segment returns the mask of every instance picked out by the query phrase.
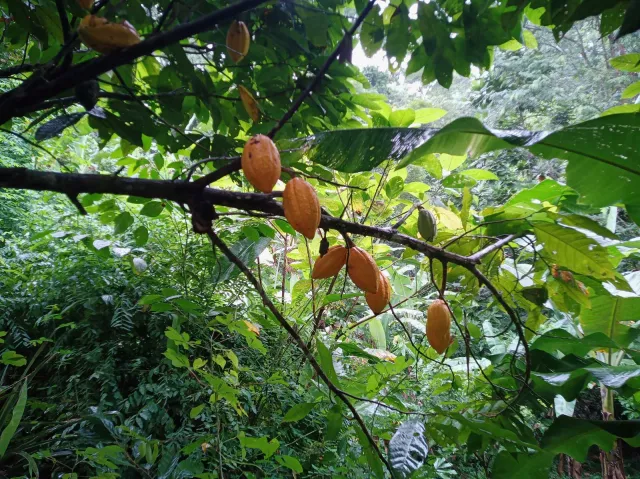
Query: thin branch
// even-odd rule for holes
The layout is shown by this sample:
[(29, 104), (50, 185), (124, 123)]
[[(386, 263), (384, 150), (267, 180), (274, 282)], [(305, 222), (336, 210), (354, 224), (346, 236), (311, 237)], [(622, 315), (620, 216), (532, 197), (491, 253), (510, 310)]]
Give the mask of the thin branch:
[(481, 260), (485, 256), (501, 248), (522, 235), (522, 233), (517, 234), (512, 234), (488, 246), (477, 252), (470, 257), (471, 258), (477, 261)]
[(261, 297), (264, 303), (293, 340), (302, 353), (304, 354), (318, 376), (325, 383), (329, 390), (335, 394), (345, 405), (349, 410), (379, 458), (389, 471), (392, 477), (394, 477), (393, 470), (381, 451), (365, 424), (364, 421), (346, 395), (331, 381), (304, 342), (298, 333), (287, 321), (278, 309), (273, 303), (262, 287), (257, 279), (250, 270), (227, 246), (211, 229), (207, 234), (212, 242), (212, 245), (219, 249), (245, 276), (254, 287)]
[(0, 69), (0, 78), (5, 78), (10, 77), (16, 74), (27, 72), (32, 72), (43, 66), (38, 64), (29, 64), (26, 63), (10, 67), (4, 69)]
[(158, 24), (154, 30), (154, 33), (159, 33), (162, 28), (173, 8), (175, 4), (176, 0), (171, 0), (171, 1), (167, 7), (163, 12), (162, 16)]
[(355, 21), (351, 28), (346, 33), (340, 42), (319, 70), (314, 78), (305, 89), (298, 97), (292, 106), (271, 130), (267, 135), (272, 139), (278, 132), (293, 116), (302, 105), (306, 99), (318, 85), (340, 53), (345, 42), (352, 37), (373, 7), (376, 0), (370, 0)]

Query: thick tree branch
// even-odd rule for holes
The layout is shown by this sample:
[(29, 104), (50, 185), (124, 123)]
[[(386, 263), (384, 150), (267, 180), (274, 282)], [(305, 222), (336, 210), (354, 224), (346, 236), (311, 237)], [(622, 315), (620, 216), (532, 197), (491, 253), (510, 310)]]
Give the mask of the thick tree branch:
[[(192, 183), (166, 180), (152, 180), (104, 175), (46, 172), (20, 168), (0, 168), (0, 187), (7, 188), (59, 192), (65, 194), (100, 193), (138, 196), (148, 198), (164, 199), (185, 204), (201, 193), (203, 199), (215, 205), (223, 206), (280, 216), (284, 216), (282, 204), (274, 200), (273, 195), (254, 193), (245, 193), (214, 189), (205, 187), (210, 180), (209, 174)], [(442, 261), (469, 267), (477, 263), (476, 260), (443, 250), (418, 239), (400, 233), (390, 228), (374, 227), (342, 220), (329, 215), (322, 215), (320, 227), (324, 229), (332, 229), (344, 233), (367, 236), (392, 242), (406, 246), (424, 254), (430, 258), (436, 258)], [(225, 175), (220, 172), (226, 165), (211, 174), (221, 177)], [(227, 168), (234, 171), (235, 162), (230, 162)]]
[(0, 124), (4, 124), (8, 120), (16, 116), (18, 107), (25, 108), (38, 104), (59, 94), (83, 82), (94, 78), (119, 66), (127, 64), (140, 57), (145, 56), (192, 36), (211, 29), (218, 23), (234, 17), (241, 12), (252, 9), (268, 0), (242, 0), (229, 6), (202, 17), (195, 21), (178, 26), (166, 32), (155, 35), (135, 45), (95, 59), (77, 64), (50, 81), (31, 85), (29, 89), (19, 87), (0, 96)]
[(335, 394), (347, 407), (367, 438), (370, 444), (382, 462), (388, 469), (392, 477), (394, 477), (394, 472), (369, 431), (364, 421), (348, 398), (346, 394), (342, 391), (331, 381), (297, 332), (286, 320), (273, 303), (262, 287), (260, 283), (250, 270), (226, 245), (213, 231), (209, 231), (208, 235), (213, 245), (217, 248), (228, 258), (230, 262), (236, 265), (258, 292), (265, 304), (294, 341), (297, 346), (307, 359), (320, 379), (325, 383), (329, 390)]

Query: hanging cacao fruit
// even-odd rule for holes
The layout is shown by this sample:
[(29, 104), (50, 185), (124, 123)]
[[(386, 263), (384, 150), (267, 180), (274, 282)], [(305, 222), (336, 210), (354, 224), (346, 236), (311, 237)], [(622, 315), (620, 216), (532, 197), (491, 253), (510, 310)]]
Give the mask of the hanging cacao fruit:
[(321, 218), (320, 204), (316, 193), (311, 184), (304, 180), (296, 177), (288, 181), (283, 192), (283, 203), (284, 213), (287, 220), (294, 229), (309, 239), (313, 239), (319, 226)]
[(251, 118), (252, 118), (253, 122), (258, 122), (260, 118), (260, 111), (257, 102), (248, 90), (243, 86), (239, 86), (238, 88), (241, 100), (246, 111)]
[(390, 283), (387, 277), (382, 274), (382, 272), (379, 272), (380, 280), (380, 285), (377, 293), (365, 292), (365, 299), (374, 314), (379, 314), (386, 308), (390, 301), (392, 292)]
[(377, 294), (380, 286), (380, 279), (379, 270), (372, 256), (364, 250), (354, 246), (349, 249), (348, 260), (348, 272), (349, 276), (355, 285), (360, 289), (366, 292)]
[(226, 45), (228, 53), (234, 63), (237, 63), (245, 57), (249, 49), (250, 43), (250, 35), (247, 27), (245, 23), (241, 21), (233, 21), (229, 28), (226, 39)]
[(83, 43), (90, 48), (100, 53), (107, 54), (112, 52), (118, 49), (127, 47), (136, 44), (140, 42), (140, 37), (137, 31), (129, 22), (125, 21), (121, 23), (110, 23), (107, 19), (93, 15), (88, 15), (83, 18), (78, 28), (78, 34)]
[(258, 190), (264, 193), (271, 193), (281, 174), (281, 165), (279, 152), (271, 139), (265, 135), (258, 134), (246, 142), (241, 159), (241, 164), (243, 172), (248, 181)]
[(88, 111), (92, 110), (95, 106), (97, 102), (99, 93), (99, 87), (98, 82), (94, 79), (84, 82), (80, 83), (74, 88), (74, 92), (77, 99), (80, 104)]
[(440, 354), (446, 351), (451, 342), (450, 328), (451, 324), (451, 316), (447, 305), (442, 299), (437, 299), (429, 306), (427, 312), (426, 333), (429, 344)]
[(418, 231), (425, 241), (431, 241), (435, 238), (437, 234), (437, 230), (436, 219), (434, 215), (429, 211), (423, 208), (419, 208), (418, 225)]
[(94, 0), (76, 0), (78, 5), (82, 8), (88, 10), (92, 8), (94, 3)]
[(346, 263), (347, 259), (347, 248), (341, 245), (336, 245), (329, 248), (328, 252), (324, 255), (316, 259), (311, 275), (312, 279), (326, 279), (337, 275)]

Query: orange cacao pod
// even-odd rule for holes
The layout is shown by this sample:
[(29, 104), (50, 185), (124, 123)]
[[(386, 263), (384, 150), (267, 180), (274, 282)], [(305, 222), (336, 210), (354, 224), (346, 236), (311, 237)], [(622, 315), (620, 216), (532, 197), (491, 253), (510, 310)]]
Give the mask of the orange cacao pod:
[(137, 31), (129, 22), (125, 21), (121, 23), (111, 23), (104, 18), (93, 15), (86, 15), (81, 22), (78, 28), (78, 34), (83, 43), (92, 49), (100, 53), (107, 54), (112, 52), (118, 49), (127, 47), (136, 44), (140, 42), (140, 37)]
[(280, 155), (275, 145), (271, 139), (265, 135), (259, 134), (250, 139), (245, 145), (241, 160), (242, 169), (247, 180), (258, 190), (264, 193), (270, 193), (280, 177), (281, 169)]
[(380, 280), (379, 288), (377, 293), (373, 293), (365, 292), (365, 299), (374, 314), (380, 314), (386, 307), (389, 303), (391, 298), (391, 292), (392, 292), (390, 283), (387, 277), (382, 274), (382, 272), (379, 272)]
[(360, 289), (366, 292), (373, 293), (377, 293), (380, 286), (380, 279), (379, 270), (373, 258), (369, 253), (362, 249), (354, 246), (349, 249), (348, 260), (348, 272), (349, 276), (355, 285)]
[(320, 223), (321, 215), (320, 204), (316, 193), (313, 187), (303, 179), (295, 177), (288, 181), (283, 192), (283, 204), (285, 217), (294, 229), (309, 239), (313, 239)]
[(232, 60), (236, 63), (243, 59), (246, 55), (249, 49), (250, 43), (250, 35), (247, 27), (245, 23), (240, 21), (233, 21), (228, 31), (226, 39), (226, 44), (228, 53)]
[(451, 343), (451, 337), (450, 333), (451, 319), (450, 313), (447, 305), (442, 299), (437, 299), (428, 307), (427, 314), (426, 333), (429, 344), (441, 355)]
[(341, 245), (335, 245), (330, 248), (326, 254), (320, 257), (315, 261), (311, 276), (314, 279), (324, 279), (336, 276), (346, 263), (347, 257), (347, 249)]

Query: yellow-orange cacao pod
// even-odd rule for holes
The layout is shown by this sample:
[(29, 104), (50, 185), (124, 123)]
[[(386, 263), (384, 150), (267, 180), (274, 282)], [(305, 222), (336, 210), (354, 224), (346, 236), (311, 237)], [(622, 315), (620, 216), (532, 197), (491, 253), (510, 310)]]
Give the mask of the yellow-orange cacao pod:
[(78, 4), (81, 8), (86, 9), (88, 10), (92, 8), (94, 3), (94, 0), (76, 0)]
[(137, 31), (129, 22), (125, 21), (121, 23), (111, 23), (104, 18), (93, 15), (88, 15), (83, 18), (78, 28), (78, 34), (83, 43), (92, 49), (100, 53), (107, 54), (119, 49), (134, 45), (140, 42), (140, 37)]
[(380, 280), (380, 284), (377, 293), (373, 293), (365, 292), (365, 299), (374, 314), (379, 314), (386, 308), (390, 301), (392, 292), (390, 283), (387, 277), (382, 274), (382, 272), (379, 272)]
[(336, 245), (331, 247), (330, 247), (326, 254), (320, 257), (315, 261), (311, 276), (314, 279), (324, 279), (336, 276), (346, 263), (347, 257), (347, 249), (341, 245)]
[(250, 35), (247, 27), (245, 23), (240, 21), (234, 21), (229, 28), (226, 39), (226, 44), (228, 53), (232, 60), (236, 63), (243, 59), (246, 55), (249, 49), (250, 43)]
[(280, 155), (275, 145), (271, 139), (265, 135), (259, 134), (250, 139), (245, 145), (241, 160), (242, 169), (247, 180), (258, 190), (264, 193), (270, 193), (280, 177), (281, 169)]
[(243, 86), (238, 87), (240, 97), (244, 107), (246, 111), (253, 121), (254, 122), (258, 122), (260, 118), (260, 110), (257, 102), (248, 90)]
[(441, 355), (451, 343), (451, 337), (450, 333), (451, 319), (450, 313), (447, 305), (443, 300), (437, 299), (428, 307), (427, 314), (426, 333), (429, 344)]
[(354, 246), (349, 249), (348, 260), (348, 272), (349, 276), (355, 285), (360, 289), (366, 292), (373, 293), (377, 293), (380, 286), (380, 279), (379, 270), (372, 256), (363, 249)]
[(320, 204), (316, 193), (312, 185), (300, 178), (293, 178), (287, 182), (283, 194), (283, 204), (285, 217), (294, 229), (309, 239), (313, 239), (321, 219), (321, 215)]

